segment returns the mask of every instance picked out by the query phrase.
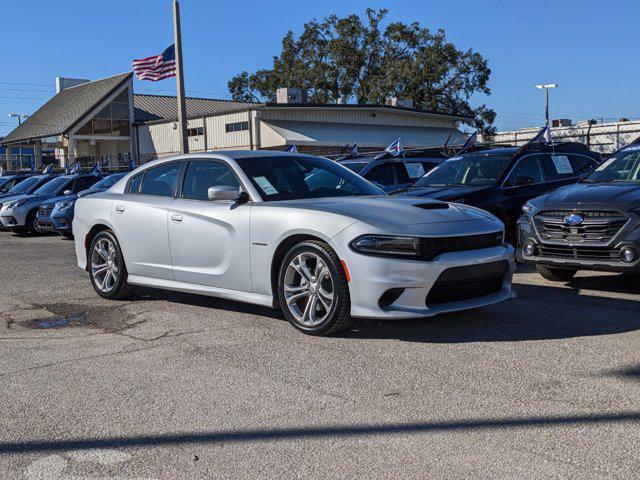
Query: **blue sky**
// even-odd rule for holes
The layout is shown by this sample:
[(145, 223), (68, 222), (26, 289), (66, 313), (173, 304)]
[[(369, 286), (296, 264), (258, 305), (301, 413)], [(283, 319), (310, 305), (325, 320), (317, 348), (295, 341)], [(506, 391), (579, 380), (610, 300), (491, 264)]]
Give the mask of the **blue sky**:
[[(271, 66), (271, 56), (279, 52), (281, 38), (288, 29), (299, 32), (304, 22), (331, 14), (346, 15), (354, 12), (363, 15), (367, 7), (389, 9), (389, 21), (417, 22), (432, 29), (445, 28), (448, 39), (462, 49), (472, 48), (486, 57), (492, 70), (492, 96), (474, 98), (474, 103), (486, 103), (498, 112), (497, 128), (510, 129), (542, 124), (544, 117), (543, 94), (533, 87), (538, 82), (558, 82), (559, 88), (552, 92), (551, 116), (571, 119), (640, 117), (640, 96), (638, 92), (640, 69), (637, 52), (640, 47), (640, 2), (630, 1), (482, 1), (344, 1), (330, 0), (311, 2), (277, 0), (265, 1), (222, 2), (203, 0), (181, 0), (186, 91), (194, 96), (227, 97), (226, 81), (239, 71)], [(71, 0), (18, 2), (11, 0), (0, 0), (2, 15), (2, 66), (0, 76), (0, 136), (9, 132), (16, 121), (7, 117), (9, 112), (31, 113), (53, 94), (55, 75), (96, 79), (130, 70), (131, 60), (160, 52), (172, 42), (172, 17), (171, 0), (129, 0), (91, 1)], [(175, 78), (157, 82), (135, 82), (137, 92), (169, 94), (175, 91)]]

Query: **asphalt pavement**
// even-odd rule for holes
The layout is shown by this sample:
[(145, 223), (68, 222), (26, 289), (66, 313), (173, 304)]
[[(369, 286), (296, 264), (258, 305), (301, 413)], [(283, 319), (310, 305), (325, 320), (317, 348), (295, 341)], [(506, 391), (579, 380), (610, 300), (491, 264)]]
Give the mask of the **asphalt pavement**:
[(93, 292), (87, 274), (76, 267), (72, 242), (56, 236), (22, 238), (0, 231), (0, 479), (33, 479), (350, 478), (622, 478), (637, 478), (640, 467), (640, 278), (602, 273), (581, 273), (566, 285), (548, 282), (523, 265), (515, 277), (516, 299), (492, 307), (417, 321), (357, 321), (350, 332), (330, 338), (307, 337), (294, 330), (276, 311), (207, 297), (141, 289), (132, 301), (104, 301)]

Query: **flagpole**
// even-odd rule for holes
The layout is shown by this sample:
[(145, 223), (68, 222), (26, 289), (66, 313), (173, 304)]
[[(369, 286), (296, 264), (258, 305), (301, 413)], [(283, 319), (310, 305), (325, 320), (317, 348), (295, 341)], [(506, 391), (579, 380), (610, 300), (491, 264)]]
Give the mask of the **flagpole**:
[(180, 153), (184, 154), (189, 152), (187, 131), (187, 119), (184, 86), (184, 82), (182, 56), (180, 17), (178, 0), (174, 0), (173, 6), (174, 20), (174, 38), (175, 52), (177, 91), (178, 121), (180, 129)]

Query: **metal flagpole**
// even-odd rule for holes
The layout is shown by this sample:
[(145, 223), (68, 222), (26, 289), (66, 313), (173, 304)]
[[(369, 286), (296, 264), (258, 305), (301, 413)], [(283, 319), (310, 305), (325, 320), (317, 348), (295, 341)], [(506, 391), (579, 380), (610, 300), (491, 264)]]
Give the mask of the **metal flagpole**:
[(184, 82), (182, 58), (181, 36), (180, 19), (179, 4), (178, 0), (174, 0), (173, 6), (174, 20), (174, 36), (175, 52), (177, 91), (178, 121), (180, 128), (180, 154), (189, 153), (187, 129), (187, 119), (184, 86)]

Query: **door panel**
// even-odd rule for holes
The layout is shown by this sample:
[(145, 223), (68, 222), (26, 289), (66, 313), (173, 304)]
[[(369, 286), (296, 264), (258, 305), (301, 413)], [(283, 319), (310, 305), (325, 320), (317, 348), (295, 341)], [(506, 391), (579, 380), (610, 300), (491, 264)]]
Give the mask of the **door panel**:
[(175, 199), (170, 206), (168, 227), (174, 278), (178, 281), (196, 284), (251, 292), (249, 236), (249, 225), (250, 205), (236, 205), (232, 202), (191, 200), (192, 199)]
[(168, 239), (167, 218), (167, 209), (174, 198), (131, 194), (132, 195), (123, 195), (121, 199), (114, 201), (112, 207), (112, 222), (122, 249), (129, 274), (172, 280), (173, 278)]

